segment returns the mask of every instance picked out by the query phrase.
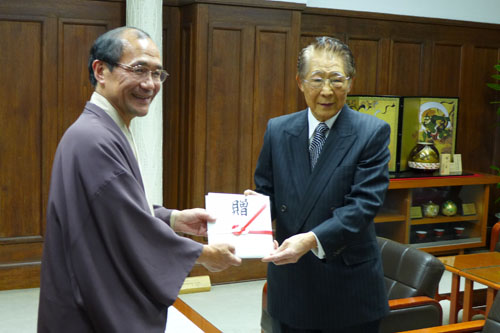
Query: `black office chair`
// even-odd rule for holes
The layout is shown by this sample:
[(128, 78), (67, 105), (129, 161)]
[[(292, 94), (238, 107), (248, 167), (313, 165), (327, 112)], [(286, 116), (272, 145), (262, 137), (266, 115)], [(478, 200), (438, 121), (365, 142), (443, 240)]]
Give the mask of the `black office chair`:
[[(404, 245), (388, 239), (378, 237), (378, 241), (381, 252), (388, 298), (389, 302), (390, 312), (381, 322), (380, 333), (391, 333), (406, 330), (442, 325), (442, 310), (439, 302), (433, 298), (437, 290), (445, 266), (436, 258), (430, 254), (414, 248), (408, 245)], [(267, 283), (263, 287), (261, 324), (262, 332), (272, 332), (271, 319), (267, 311)]]
[(437, 258), (430, 254), (412, 247), (406, 244), (402, 244), (385, 238), (377, 237), (381, 253), (390, 312), (381, 322), (380, 333), (389, 333), (413, 329), (437, 326), (442, 324), (442, 308), (438, 301), (434, 299), (441, 278), (444, 271), (444, 266)]

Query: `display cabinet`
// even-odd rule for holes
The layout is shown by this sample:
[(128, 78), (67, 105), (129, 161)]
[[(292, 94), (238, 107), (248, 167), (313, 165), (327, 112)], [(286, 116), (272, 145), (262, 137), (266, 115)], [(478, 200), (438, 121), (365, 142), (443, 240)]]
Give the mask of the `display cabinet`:
[[(377, 235), (411, 245), (431, 253), (452, 251), (485, 246), (490, 184), (500, 183), (500, 177), (492, 175), (465, 171), (463, 175), (445, 176), (431, 176), (419, 175), (409, 178), (392, 178), (389, 187), (383, 206), (375, 219)], [(447, 215), (443, 214), (442, 204), (450, 201), (457, 206), (456, 212), (452, 209)], [(438, 206), (437, 215), (431, 214), (428, 206), (429, 201)]]

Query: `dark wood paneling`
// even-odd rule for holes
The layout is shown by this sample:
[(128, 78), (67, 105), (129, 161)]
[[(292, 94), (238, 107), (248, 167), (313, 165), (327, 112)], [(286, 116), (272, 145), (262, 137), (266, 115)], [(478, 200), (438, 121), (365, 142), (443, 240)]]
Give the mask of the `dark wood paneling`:
[(431, 61), (431, 80), (430, 84), (431, 88), (431, 95), (436, 96), (459, 96), (461, 83), (460, 72), (462, 60), (462, 46), (436, 43), (434, 46), (433, 55)]
[(273, 116), (295, 111), (296, 86), (294, 82), (299, 16), (289, 11), (279, 11), (260, 8), (199, 4), (181, 8), (181, 79), (181, 95), (180, 112), (185, 121), (181, 119), (178, 124), (183, 128), (179, 144), (187, 159), (184, 168), (186, 175), (179, 178), (179, 190), (185, 207), (204, 206), (204, 194), (210, 191), (240, 192), (253, 186), (253, 171), (260, 148), (267, 120)]
[[(179, 47), (181, 51), (180, 93), (179, 138), (179, 157), (186, 160), (178, 178), (179, 192), (184, 208), (204, 207), (204, 194), (211, 191), (239, 193), (253, 186), (253, 172), (260, 149), (267, 121), (271, 117), (296, 111), (296, 98), (295, 67), (298, 45), (300, 14), (287, 11), (279, 11), (260, 8), (199, 4), (180, 8), (181, 27)], [(193, 269), (192, 275), (209, 274), (213, 281), (221, 282), (264, 277), (267, 265), (257, 260), (244, 262), (242, 266), (223, 273), (212, 274), (200, 267)], [(201, 241), (207, 240), (194, 238)]]
[(181, 207), (179, 192), (180, 183), (179, 178), (182, 171), (180, 164), (181, 157), (180, 142), (180, 86), (181, 61), (180, 32), (180, 12), (178, 8), (174, 7), (163, 7), (163, 14), (164, 27), (163, 38), (163, 63), (165, 68), (170, 75), (166, 82), (163, 85), (164, 95), (163, 106), (164, 131), (163, 150), (163, 196), (164, 204), (168, 207)]
[(377, 79), (379, 67), (379, 45), (380, 41), (376, 40), (357, 38), (350, 38), (348, 42), (355, 59), (356, 69), (358, 73), (357, 77), (355, 78), (353, 87), (350, 94), (358, 94), (359, 92), (363, 92), (363, 94), (377, 94)]
[[(206, 191), (235, 193), (243, 187), (249, 187), (248, 178), (250, 171), (250, 153), (252, 113), (251, 92), (253, 73), (253, 63), (248, 54), (254, 53), (245, 46), (251, 46), (252, 31), (248, 28), (229, 25), (224, 26), (218, 25), (209, 27), (209, 54), (208, 61), (210, 65), (208, 71), (207, 119), (206, 146), (207, 151), (206, 162)], [(235, 169), (241, 171), (235, 173)]]
[(469, 51), (467, 61), (471, 65), (467, 67), (467, 72), (464, 76), (464, 83), (461, 89), (461, 102), (459, 112), (457, 149), (463, 154), (466, 152), (465, 160), (469, 169), (474, 170), (488, 169), (492, 162), (492, 155), (498, 142), (491, 140), (495, 133), (497, 118), (492, 106), (488, 102), (493, 100), (494, 91), (486, 86), (486, 82), (491, 82), (491, 75), (495, 73), (493, 66), (498, 61), (499, 55), (499, 49), (487, 47), (474, 47)]
[[(193, 139), (190, 124), (190, 111), (193, 98), (189, 94), (181, 93), (180, 114), (178, 119), (180, 128), (179, 137), (179, 146), (180, 154), (178, 162), (179, 168), (179, 181), (178, 185), (179, 195), (179, 209), (189, 208), (191, 193), (191, 172), (190, 143)], [(193, 29), (191, 25), (183, 25), (181, 32), (181, 59), (185, 59), (181, 64), (181, 71), (180, 86), (181, 91), (193, 91), (194, 89), (192, 74), (194, 70), (191, 67), (194, 60), (192, 60), (193, 54), (191, 43), (193, 33)]]
[(18, 289), (27, 288), (32, 288), (39, 287), (40, 283), (39, 279), (40, 273), (40, 263), (38, 260), (37, 262), (20, 264), (10, 264), (8, 265), (0, 264), (0, 290)]
[(107, 21), (79, 20), (75, 20), (61, 19), (59, 25), (59, 52), (61, 61), (58, 63), (61, 69), (58, 81), (59, 85), (59, 100), (60, 98), (59, 110), (65, 110), (59, 114), (59, 137), (77, 119), (86, 103), (90, 98), (94, 90), (89, 81), (88, 61), (89, 51), (94, 40), (109, 29)]
[(42, 88), (42, 57), (43, 44), (42, 36), (43, 22), (18, 21), (0, 20), (0, 43), (1, 47), (0, 60), (3, 65), (0, 79), (2, 86), (0, 90), (0, 121), (2, 125), (0, 137), (0, 239), (26, 236), (41, 235), (42, 191)]
[(81, 111), (91, 92), (88, 80), (87, 61), (90, 44), (97, 35), (112, 27), (118, 26), (123, 20), (123, 4), (117, 3), (73, 0), (64, 2), (49, 0), (41, 2), (29, 0), (23, 1), (8, 0), (0, 2), (0, 59), (5, 65), (0, 73), (0, 119), (2, 126), (0, 133), (0, 289), (35, 287), (39, 282), (39, 272), (45, 225), (45, 217), (52, 161), (60, 136)]
[(4, 263), (15, 264), (26, 262), (39, 262), (41, 257), (43, 244), (41, 241), (41, 237), (19, 237), (15, 239), (18, 243), (0, 243), (0, 263)]
[(422, 60), (423, 44), (415, 42), (393, 41), (392, 45), (391, 54), (390, 81), (388, 94), (393, 95), (407, 95), (412, 96), (419, 95), (419, 92), (422, 69)]
[(287, 87), (287, 83), (295, 80), (295, 72), (290, 72), (286, 62), (288, 48), (287, 37), (289, 30), (284, 30), (277, 28), (269, 28), (265, 29), (258, 27), (256, 35), (256, 58), (253, 117), (253, 135), (252, 150), (247, 152), (252, 155), (252, 166), (256, 166), (258, 157), (262, 146), (264, 134), (268, 119), (296, 111), (288, 108), (288, 96), (290, 91)]

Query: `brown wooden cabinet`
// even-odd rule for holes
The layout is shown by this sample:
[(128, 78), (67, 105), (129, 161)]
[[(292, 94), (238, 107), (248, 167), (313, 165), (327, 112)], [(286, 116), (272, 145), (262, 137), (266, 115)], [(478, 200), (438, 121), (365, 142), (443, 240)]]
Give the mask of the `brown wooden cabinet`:
[[(395, 240), (399, 242), (412, 245), (425, 251), (433, 253), (451, 251), (461, 251), (466, 248), (486, 246), (486, 234), (490, 185), (500, 182), (500, 177), (487, 174), (476, 173), (470, 172), (463, 176), (430, 177), (391, 179), (389, 189), (383, 206), (375, 219), (377, 235)], [(434, 217), (416, 217), (410, 213), (412, 207), (421, 207), (429, 201), (432, 201), (440, 206), (445, 200), (450, 200), (457, 204), (458, 210), (457, 214), (453, 216), (446, 216), (441, 213)], [(474, 207), (474, 211), (462, 211), (462, 204), (468, 204)], [(420, 239), (417, 235), (417, 231), (424, 232)], [(464, 228), (456, 232), (455, 227)]]

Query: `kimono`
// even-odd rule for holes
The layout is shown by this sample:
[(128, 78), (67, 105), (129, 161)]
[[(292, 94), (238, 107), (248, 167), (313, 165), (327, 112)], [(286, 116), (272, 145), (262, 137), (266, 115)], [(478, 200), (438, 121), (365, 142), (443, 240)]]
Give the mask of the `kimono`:
[(78, 119), (66, 132), (60, 142), (54, 159), (47, 212), (47, 224), (42, 261), (38, 327), (38, 332), (164, 332), (166, 323), (167, 309), (175, 300), (185, 278), (201, 253), (203, 245), (187, 238), (177, 235), (169, 225), (171, 211), (163, 207), (154, 206), (154, 217), (148, 205), (138, 163), (125, 136), (118, 126), (104, 110), (89, 102)]

